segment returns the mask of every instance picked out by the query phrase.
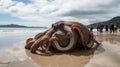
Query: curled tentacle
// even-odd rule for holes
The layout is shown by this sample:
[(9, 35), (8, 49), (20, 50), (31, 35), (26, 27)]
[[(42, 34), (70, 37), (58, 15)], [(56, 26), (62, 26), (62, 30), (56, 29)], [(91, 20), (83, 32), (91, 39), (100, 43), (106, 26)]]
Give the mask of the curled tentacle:
[(33, 38), (28, 38), (26, 41), (25, 49), (26, 47), (26, 49), (30, 49), (32, 45), (35, 41)]
[(31, 47), (30, 51), (33, 53), (36, 53), (36, 51), (39, 47), (43, 48), (42, 47), (44, 40), (39, 39), (35, 41)]
[(81, 29), (80, 25), (76, 24), (73, 24), (71, 27), (72, 30), (74, 30), (78, 31), (80, 40), (81, 40), (82, 44), (86, 50), (87, 46), (86, 48), (87, 43), (86, 45), (85, 40), (83, 36), (85, 35), (81, 32), (83, 32)]
[(27, 49), (31, 49), (31, 47), (35, 41), (36, 40), (33, 40), (29, 42), (25, 47)]
[(58, 40), (56, 41), (60, 40), (56, 37), (51, 37), (48, 42), (47, 45), (46, 49), (44, 50), (49, 51), (51, 46), (53, 42), (54, 41)]
[[(90, 48), (94, 45), (95, 42), (97, 44), (95, 48), (97, 48), (100, 44), (94, 37), (93, 33), (90, 32), (88, 35), (90, 37), (85, 38), (84, 29), (83, 31), (81, 26), (77, 24), (73, 24), (71, 27), (72, 30), (77, 30), (79, 33), (79, 35), (81, 39), (81, 41), (85, 49)], [(88, 41), (89, 42), (85, 42), (86, 38)], [(86, 36), (87, 36), (87, 35), (86, 34)]]
[[(75, 47), (77, 39), (76, 41), (76, 35), (74, 31), (72, 31), (70, 27), (65, 25), (64, 28), (64, 30), (67, 32), (71, 32), (69, 33), (71, 37), (67, 36), (66, 36), (65, 32), (64, 32), (60, 30), (53, 34), (57, 34), (54, 36), (59, 37), (60, 37), (59, 41), (57, 41), (56, 40), (52, 43), (54, 43), (54, 48), (58, 50), (58, 51), (62, 51), (62, 52), (71, 50), (72, 49)], [(65, 44), (65, 43), (67, 44), (65, 47), (63, 47), (61, 46)], [(62, 41), (63, 42), (66, 42), (64, 43), (62, 43), (60, 42), (61, 39)], [(66, 38), (68, 39), (64, 41), (62, 40), (66, 39)], [(68, 43), (66, 43), (67, 42), (68, 40)]]
[[(93, 42), (97, 44), (95, 47), (96, 50), (98, 46), (102, 44), (101, 43), (97, 41), (94, 37), (93, 33), (91, 33), (92, 38)], [(93, 46), (92, 44), (91, 48)]]
[(52, 35), (55, 31), (51, 28), (52, 29), (50, 29), (42, 36), (34, 42), (30, 50), (31, 50), (32, 53), (35, 53), (38, 48), (40, 47), (44, 50), (43, 46), (44, 48), (43, 44), (44, 46), (48, 40)]
[[(56, 37), (51, 37), (50, 39), (48, 38), (39, 39), (36, 41), (35, 42), (32, 47), (31, 50), (32, 53), (35, 53), (38, 48), (41, 47), (43, 49), (41, 50), (48, 51), (50, 47), (52, 42), (56, 40), (58, 40), (58, 38)], [(45, 47), (46, 46), (48, 47)]]
[(32, 40), (33, 40), (33, 38), (29, 38), (26, 40), (26, 44)]

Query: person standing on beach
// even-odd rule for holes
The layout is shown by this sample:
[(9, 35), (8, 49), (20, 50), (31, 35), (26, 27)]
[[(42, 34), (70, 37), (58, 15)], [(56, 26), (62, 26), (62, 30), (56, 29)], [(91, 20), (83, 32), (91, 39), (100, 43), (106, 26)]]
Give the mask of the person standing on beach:
[(109, 27), (107, 23), (105, 27), (106, 31), (107, 33), (108, 31), (108, 29)]
[(110, 33), (114, 32), (114, 25), (113, 22), (110, 26)]
[(90, 27), (90, 31), (93, 32), (93, 24), (91, 24)]
[(116, 24), (114, 24), (114, 31), (117, 32), (117, 28), (118, 29)]
[(100, 31), (100, 24), (97, 24), (97, 31)]
[(120, 33), (120, 23), (118, 26), (119, 31)]
[(100, 26), (100, 32), (103, 32), (104, 25), (102, 23)]

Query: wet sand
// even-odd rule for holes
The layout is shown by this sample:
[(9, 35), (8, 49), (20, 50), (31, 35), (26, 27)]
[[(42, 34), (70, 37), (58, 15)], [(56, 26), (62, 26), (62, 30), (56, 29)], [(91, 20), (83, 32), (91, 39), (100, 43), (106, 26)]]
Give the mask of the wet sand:
[(98, 33), (96, 37), (98, 40), (102, 42), (102, 46), (97, 49), (94, 53), (94, 56), (93, 57), (87, 65), (84, 66), (86, 67), (120, 67), (120, 33), (113, 33), (115, 34), (111, 33), (113, 34), (107, 33), (101, 33), (103, 34)]
[(20, 43), (17, 43), (12, 46), (8, 48), (6, 48), (0, 49), (0, 67), (39, 67), (39, 65), (35, 63), (32, 59), (27, 56), (25, 52), (24, 45), (23, 44), (25, 43), (21, 42), (18, 42)]
[(76, 49), (74, 51), (65, 53), (54, 53), (54, 55), (50, 56), (43, 56), (35, 54), (30, 53), (29, 50), (26, 50), (26, 54), (30, 57), (38, 64), (42, 67), (119, 67), (120, 65), (120, 52), (119, 54), (120, 48), (120, 33), (116, 33), (112, 34), (108, 33), (95, 33), (95, 36), (98, 41), (102, 42), (102, 45), (100, 46), (99, 47), (97, 50), (96, 49), (93, 55), (93, 49), (90, 50)]
[[(54, 53), (54, 54), (50, 56), (46, 56), (35, 54), (30, 53), (30, 51), (29, 50), (25, 50), (24, 47), (25, 43), (24, 42), (20, 43), (16, 43), (18, 44), (16, 46), (12, 46), (12, 48), (6, 50), (6, 51), (7, 52), (3, 51), (5, 53), (0, 53), (0, 67), (68, 67), (66, 66), (71, 67), (119, 67), (120, 65), (120, 33), (116, 33), (112, 34), (108, 33), (100, 33), (94, 32), (95, 36), (98, 41), (102, 42), (102, 44), (97, 50), (96, 49), (94, 53), (93, 54), (93, 49), (89, 50), (78, 49), (78, 48), (74, 50), (71, 52), (60, 53), (58, 52), (59, 53)], [(18, 47), (18, 45), (22, 44), (22, 46)], [(0, 52), (2, 52), (1, 50)]]
[(61, 53), (54, 53), (53, 55), (49, 56), (50, 55), (45, 56), (37, 55), (38, 54), (34, 55), (36, 54), (31, 54), (27, 49), (26, 51), (27, 55), (30, 57), (38, 64), (42, 67), (84, 67), (84, 65), (86, 65), (92, 57), (93, 55), (92, 56), (92, 51), (90, 50), (83, 50), (77, 49), (71, 52)]

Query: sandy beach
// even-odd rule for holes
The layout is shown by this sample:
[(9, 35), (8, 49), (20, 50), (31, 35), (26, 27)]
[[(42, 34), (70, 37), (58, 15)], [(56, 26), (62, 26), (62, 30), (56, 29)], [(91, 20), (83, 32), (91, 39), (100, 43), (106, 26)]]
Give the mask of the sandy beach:
[[(0, 0), (0, 67), (120, 67), (120, 10), (120, 0)], [(98, 47), (97, 49), (94, 47)]]
[[(37, 32), (33, 34), (34, 33), (32, 33), (26, 36), (27, 35), (18, 35), (20, 36), (18, 37), (23, 36), (23, 38), (16, 38), (21, 41), (17, 42), (19, 41), (12, 42), (12, 45), (9, 45), (9, 47), (0, 47), (0, 67), (119, 67), (120, 65), (120, 37), (120, 33), (109, 33), (105, 32), (101, 33), (94, 32), (95, 36), (95, 37), (98, 41), (102, 42), (102, 44), (93, 54), (93, 49), (89, 50), (78, 49), (78, 48), (70, 52), (60, 53), (54, 53), (54, 54), (50, 56), (46, 56), (35, 54), (30, 53), (30, 51), (29, 50), (25, 50), (24, 47), (26, 38), (32, 36), (37, 33)], [(0, 40), (1, 41), (0, 43), (2, 46), (2, 40)], [(11, 36), (14, 37), (13, 39), (13, 41), (15, 37), (17, 36)], [(5, 43), (8, 44), (10, 43)]]

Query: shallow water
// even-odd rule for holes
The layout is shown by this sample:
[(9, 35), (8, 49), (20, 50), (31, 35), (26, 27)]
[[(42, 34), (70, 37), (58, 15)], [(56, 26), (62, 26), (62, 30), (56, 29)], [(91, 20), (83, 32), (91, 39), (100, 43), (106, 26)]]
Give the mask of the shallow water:
[(21, 66), (26, 67), (38, 67), (37, 64), (34, 63), (31, 58), (28, 57), (25, 52), (24, 45), (25, 47), (25, 42), (27, 38), (32, 37), (36, 34), (45, 30), (46, 29), (40, 29), (42, 30), (36, 29), (26, 29), (16, 28), (18, 29), (14, 28), (16, 29), (12, 28), (0, 28), (0, 67), (23, 67)]

